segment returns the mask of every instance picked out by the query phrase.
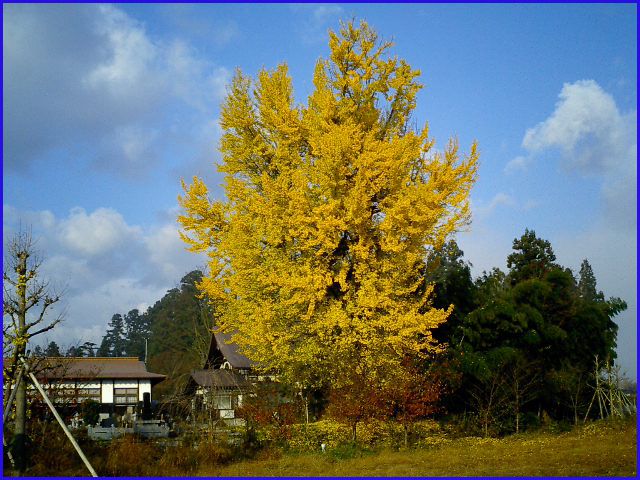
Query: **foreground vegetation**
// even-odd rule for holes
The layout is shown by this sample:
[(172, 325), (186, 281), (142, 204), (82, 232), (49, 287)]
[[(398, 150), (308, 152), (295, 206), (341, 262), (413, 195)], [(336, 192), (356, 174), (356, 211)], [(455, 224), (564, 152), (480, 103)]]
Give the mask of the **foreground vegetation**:
[(370, 453), (353, 450), (354, 458), (341, 459), (335, 452), (298, 455), (284, 455), (280, 458), (257, 460), (233, 464), (219, 468), (205, 468), (198, 471), (198, 475), (233, 476), (288, 476), (293, 475), (318, 476), (513, 476), (636, 476), (636, 429), (635, 421), (624, 423), (598, 422), (563, 433), (543, 432), (515, 435), (501, 439), (470, 437), (440, 441), (431, 447), (396, 451), (386, 450)]
[[(292, 448), (296, 442), (280, 443), (264, 442), (261, 448), (253, 448), (246, 443), (233, 447), (225, 441), (213, 441), (202, 438), (190, 445), (166, 446), (129, 437), (104, 445), (84, 440), (83, 447), (100, 476), (349, 476), (354, 475), (379, 476), (635, 476), (637, 446), (635, 417), (623, 421), (597, 421), (565, 431), (557, 422), (537, 431), (499, 438), (459, 437), (445, 429), (431, 433), (412, 448), (385, 446), (367, 447), (364, 441), (354, 445), (349, 442), (329, 445), (325, 453), (321, 452), (319, 446), (313, 451)], [(88, 476), (87, 472), (63, 435), (54, 435), (52, 431), (45, 446), (36, 457), (38, 462), (25, 473), (35, 476)]]

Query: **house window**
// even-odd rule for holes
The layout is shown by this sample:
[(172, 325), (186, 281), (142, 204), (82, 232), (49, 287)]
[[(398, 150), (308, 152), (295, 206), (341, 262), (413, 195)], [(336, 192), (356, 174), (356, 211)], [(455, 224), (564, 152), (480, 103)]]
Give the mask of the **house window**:
[(101, 393), (100, 388), (79, 388), (77, 392), (77, 397), (79, 403), (86, 400), (92, 400), (97, 402), (101, 402)]
[(46, 387), (47, 395), (53, 402), (58, 403), (65, 404), (69, 404), (73, 403), (77, 401), (75, 388), (71, 388), (71, 386), (67, 384), (63, 384), (58, 382), (50, 382)]
[(231, 395), (216, 395), (213, 399), (213, 404), (214, 408), (219, 409), (231, 409), (232, 407), (232, 402)]
[(119, 405), (134, 405), (138, 403), (138, 387), (132, 388), (114, 388), (114, 404)]

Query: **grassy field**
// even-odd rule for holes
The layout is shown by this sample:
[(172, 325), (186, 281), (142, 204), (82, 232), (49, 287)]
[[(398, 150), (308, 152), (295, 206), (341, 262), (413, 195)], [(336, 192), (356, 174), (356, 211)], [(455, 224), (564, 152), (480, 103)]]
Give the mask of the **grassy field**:
[(199, 470), (196, 474), (206, 476), (632, 476), (636, 476), (637, 443), (635, 422), (612, 424), (599, 422), (564, 433), (538, 433), (524, 434), (501, 439), (466, 438), (443, 441), (433, 447), (400, 451), (382, 451), (346, 459), (336, 459), (332, 452), (300, 455), (285, 454), (277, 458), (248, 461)]
[[(324, 453), (288, 453), (274, 447), (259, 450), (253, 460), (239, 460), (232, 447), (225, 443), (208, 444), (204, 442), (196, 446), (177, 446), (162, 450), (155, 443), (128, 437), (106, 444), (98, 444), (85, 439), (83, 448), (97, 472), (102, 476), (315, 476), (604, 476), (636, 476), (637, 442), (635, 417), (624, 422), (599, 421), (578, 427), (569, 432), (557, 433), (542, 431), (510, 436), (501, 439), (472, 437), (454, 438), (441, 431), (430, 434), (421, 440), (423, 446), (404, 450), (359, 450), (343, 444)], [(43, 441), (45, 448), (34, 451), (37, 463), (26, 472), (28, 476), (87, 476), (88, 472), (63, 434), (50, 425), (51, 430)], [(10, 471), (4, 470), (5, 476), (11, 475)]]

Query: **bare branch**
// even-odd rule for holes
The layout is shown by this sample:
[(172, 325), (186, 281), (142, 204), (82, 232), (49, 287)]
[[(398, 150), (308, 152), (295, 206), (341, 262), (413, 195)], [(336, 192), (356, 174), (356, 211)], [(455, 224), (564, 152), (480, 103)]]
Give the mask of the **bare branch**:
[(28, 334), (28, 338), (31, 338), (35, 336), (48, 331), (54, 328), (57, 324), (61, 322), (63, 318), (60, 316), (49, 325), (48, 326), (34, 332)]
[[(3, 272), (3, 279), (4, 281), (9, 283), (15, 287), (17, 285), (15, 281), (5, 272)], [(5, 290), (6, 292), (6, 287)]]
[(27, 323), (25, 327), (27, 330), (40, 323), (41, 323), (48, 308), (50, 306), (58, 302), (60, 297), (53, 297), (45, 296), (43, 305), (40, 313), (37, 319), (32, 322)]
[(43, 298), (43, 296), (46, 296), (45, 291), (47, 287), (47, 283), (41, 282), (42, 283), (37, 283), (32, 286), (32, 288), (27, 297), (27, 302), (25, 306), (25, 311), (30, 310), (34, 306), (38, 304)]

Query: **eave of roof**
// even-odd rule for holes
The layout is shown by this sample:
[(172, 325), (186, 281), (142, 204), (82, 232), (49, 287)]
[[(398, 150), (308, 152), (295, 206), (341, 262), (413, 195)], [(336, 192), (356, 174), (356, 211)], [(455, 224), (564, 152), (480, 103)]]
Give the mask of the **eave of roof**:
[[(35, 370), (38, 378), (42, 380), (88, 379), (149, 379), (155, 384), (165, 379), (166, 375), (146, 371), (146, 365), (136, 357), (44, 357), (34, 359), (30, 362)], [(10, 363), (12, 359), (4, 359), (4, 363)]]
[(206, 369), (204, 370), (197, 370), (192, 372), (191, 376), (197, 385), (204, 387), (225, 388), (233, 388), (245, 391), (253, 388), (252, 384), (249, 382), (242, 376), (232, 370), (222, 369)]
[(237, 344), (231, 342), (231, 334), (223, 333), (220, 331), (213, 331), (212, 341), (216, 342), (218, 348), (226, 360), (233, 368), (242, 369), (250, 369), (254, 367), (254, 363), (248, 358), (246, 356), (239, 352), (239, 348)]

